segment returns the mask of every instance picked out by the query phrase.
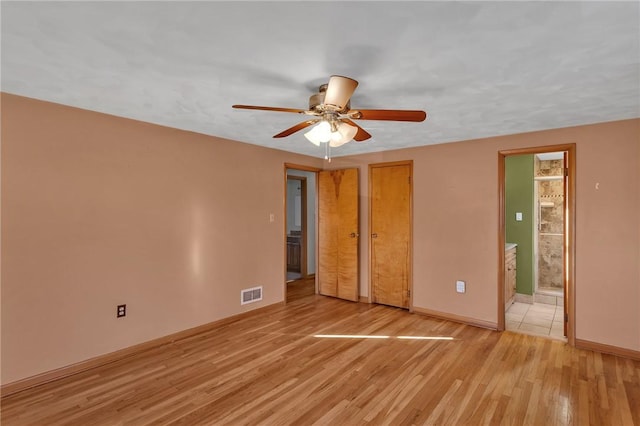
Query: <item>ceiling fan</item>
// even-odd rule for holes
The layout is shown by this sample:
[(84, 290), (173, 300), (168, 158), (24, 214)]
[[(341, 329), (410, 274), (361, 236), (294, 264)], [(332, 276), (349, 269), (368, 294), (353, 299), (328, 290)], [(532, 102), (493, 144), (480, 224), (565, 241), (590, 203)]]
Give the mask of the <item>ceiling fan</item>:
[(372, 136), (352, 120), (374, 120), (420, 122), (426, 120), (426, 112), (419, 110), (390, 110), (368, 109), (351, 109), (350, 99), (358, 84), (356, 80), (344, 76), (332, 75), (327, 84), (320, 85), (318, 92), (309, 97), (309, 106), (308, 110), (300, 109), (245, 105), (232, 105), (233, 108), (242, 109), (261, 110), (304, 114), (315, 117), (299, 123), (273, 136), (275, 138), (283, 138), (315, 124), (318, 124), (304, 135), (308, 140), (318, 146), (323, 142), (332, 147), (340, 146), (352, 140), (360, 142), (368, 139)]

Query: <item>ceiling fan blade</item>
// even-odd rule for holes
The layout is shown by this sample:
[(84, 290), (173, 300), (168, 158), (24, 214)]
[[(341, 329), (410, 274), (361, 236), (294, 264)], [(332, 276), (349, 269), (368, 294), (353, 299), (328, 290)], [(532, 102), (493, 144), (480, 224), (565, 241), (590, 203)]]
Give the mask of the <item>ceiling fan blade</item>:
[(272, 107), (264, 106), (242, 105), (233, 105), (232, 108), (239, 109), (261, 110), (281, 112), (300, 113), (305, 113), (305, 110), (300, 109), (286, 108)]
[(367, 110), (358, 109), (349, 112), (349, 117), (354, 119), (371, 120), (402, 121), (417, 122), (421, 122), (425, 120), (427, 116), (426, 112), (418, 110)]
[(356, 80), (346, 77), (334, 75), (330, 77), (330, 78), (325, 95), (323, 105), (332, 107), (336, 109), (336, 111), (343, 111), (347, 105), (358, 84)]
[(357, 128), (358, 129), (356, 134), (353, 139), (358, 142), (361, 142), (370, 138), (372, 136), (357, 124), (351, 120), (349, 119), (342, 119), (342, 121)]
[(280, 138), (288, 136), (303, 129), (316, 123), (320, 121), (320, 119), (315, 119), (313, 120), (309, 120), (299, 123), (294, 126), (279, 133), (273, 136), (273, 138)]

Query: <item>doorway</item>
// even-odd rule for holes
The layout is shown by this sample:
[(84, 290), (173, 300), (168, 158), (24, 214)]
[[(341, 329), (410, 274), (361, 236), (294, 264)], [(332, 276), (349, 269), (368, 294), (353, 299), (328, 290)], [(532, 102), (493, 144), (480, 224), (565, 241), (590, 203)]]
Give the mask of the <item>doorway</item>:
[(290, 302), (316, 293), (315, 273), (316, 265), (316, 248), (317, 218), (316, 207), (317, 199), (316, 176), (319, 169), (299, 165), (285, 164), (285, 200), (284, 204), (285, 248), (285, 278), (284, 289), (286, 302)]
[(307, 208), (307, 178), (303, 176), (296, 176), (287, 174), (287, 212), (286, 217), (287, 231), (287, 282), (295, 281), (306, 276), (307, 262), (306, 255), (306, 251), (307, 228), (306, 224), (307, 218), (306, 212)]
[(544, 335), (565, 340), (574, 345), (574, 297), (573, 284), (575, 257), (574, 239), (575, 209), (575, 144), (570, 144), (499, 152), (500, 223), (499, 232), (499, 303), (498, 328), (531, 334)]

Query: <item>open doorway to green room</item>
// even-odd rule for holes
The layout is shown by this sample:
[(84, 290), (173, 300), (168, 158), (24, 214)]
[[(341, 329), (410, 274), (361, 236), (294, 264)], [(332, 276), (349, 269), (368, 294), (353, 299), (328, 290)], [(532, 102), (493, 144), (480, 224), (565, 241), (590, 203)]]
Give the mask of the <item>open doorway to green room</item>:
[(575, 263), (575, 144), (566, 144), (499, 151), (499, 200), (498, 329), (565, 339), (572, 346), (575, 341), (575, 293), (574, 289)]

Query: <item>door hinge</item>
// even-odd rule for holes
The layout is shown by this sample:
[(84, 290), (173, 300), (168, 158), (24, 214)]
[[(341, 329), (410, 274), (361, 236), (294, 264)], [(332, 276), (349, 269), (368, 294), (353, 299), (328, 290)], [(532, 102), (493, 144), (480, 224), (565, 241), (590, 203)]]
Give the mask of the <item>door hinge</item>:
[(411, 290), (408, 289), (407, 292), (407, 297), (410, 297), (411, 295)]
[(409, 176), (408, 179), (408, 183), (411, 184), (411, 176)]
[(567, 177), (568, 177), (568, 167), (565, 167), (564, 170), (564, 176)]
[(564, 321), (567, 322), (568, 322), (568, 315), (566, 312), (564, 315)]

